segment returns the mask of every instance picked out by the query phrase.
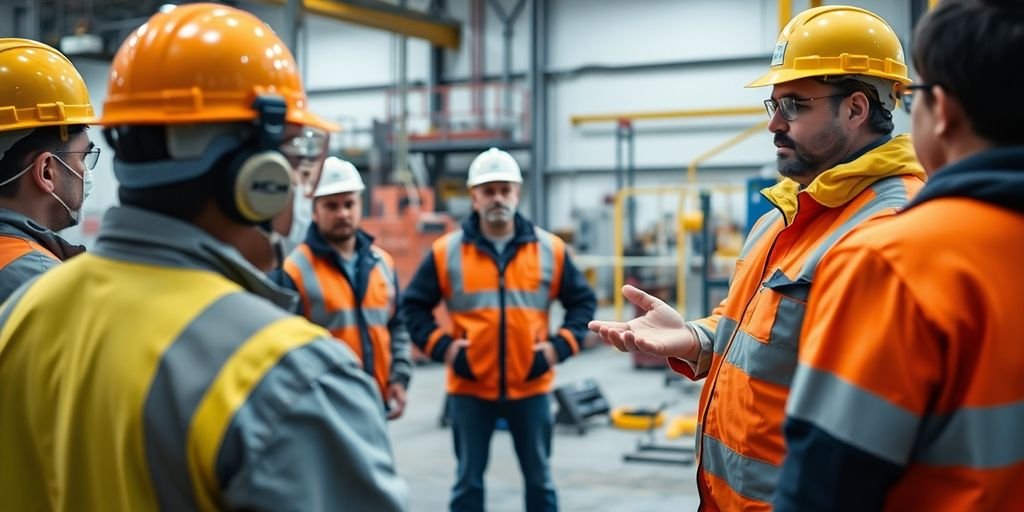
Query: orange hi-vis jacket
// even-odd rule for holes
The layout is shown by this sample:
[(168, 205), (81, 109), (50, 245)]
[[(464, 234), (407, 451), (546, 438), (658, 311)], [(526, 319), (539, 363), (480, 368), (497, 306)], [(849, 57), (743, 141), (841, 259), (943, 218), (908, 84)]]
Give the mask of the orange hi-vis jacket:
[[(413, 341), (427, 354), (442, 362), (448, 346), (457, 338), (469, 339), (469, 347), (460, 351), (448, 373), (448, 392), (488, 400), (521, 399), (549, 392), (555, 375), (542, 352), (535, 349), (538, 342), (549, 341), (555, 346), (560, 361), (579, 351), (579, 343), (594, 312), (596, 301), (593, 293), (571, 261), (563, 241), (554, 235), (534, 226), (517, 214), (515, 235), (501, 255), (496, 254), (493, 247), (478, 230), (478, 215), (472, 214), (463, 225), (463, 230), (449, 233), (436, 241), (407, 290), (403, 304)], [(548, 312), (551, 302), (558, 299), (566, 309), (565, 320), (555, 335), (550, 334)], [(444, 332), (433, 320), (432, 310), (443, 299), (453, 325), (453, 333)]]
[(700, 400), (697, 445), (699, 467), (697, 475), (703, 510), (768, 510), (785, 452), (782, 428), (791, 379), (796, 368), (798, 343), (808, 293), (816, 281), (814, 273), (819, 260), (841, 236), (868, 219), (895, 214), (923, 184), (924, 174), (914, 156), (909, 136), (883, 137), (846, 162), (825, 171), (802, 191), (795, 181), (786, 179), (762, 193), (777, 207), (755, 223), (741, 251), (726, 299), (717, 307), (711, 317), (689, 323), (702, 343), (702, 353), (696, 365), (670, 358), (669, 365), (689, 378), (707, 377)]
[(1024, 303), (1024, 146), (986, 150), (937, 171), (907, 209), (895, 217), (866, 224), (841, 241), (820, 264), (819, 276), (832, 284), (812, 292), (793, 391), (787, 411), (786, 440), (790, 448), (775, 504), (782, 510), (915, 510), (996, 511), (1019, 510), (1024, 499), (1024, 335), (1021, 325)]
[(62, 261), (84, 252), (84, 247), (69, 244), (57, 234), (21, 214), (10, 210), (0, 209), (0, 302), (6, 300), (12, 292), (24, 283), (61, 263)]
[(407, 385), (411, 374), (407, 333), (398, 314), (398, 286), (391, 256), (372, 244), (372, 237), (361, 231), (357, 231), (356, 258), (356, 276), (348, 276), (343, 269), (337, 252), (324, 241), (315, 223), (309, 227), (306, 240), (285, 259), (283, 270), (288, 279), (278, 283), (299, 292), (301, 314), (311, 321), (328, 329), (333, 336), (345, 343), (362, 363), (364, 370), (375, 379), (384, 397), (389, 384), (395, 382)]

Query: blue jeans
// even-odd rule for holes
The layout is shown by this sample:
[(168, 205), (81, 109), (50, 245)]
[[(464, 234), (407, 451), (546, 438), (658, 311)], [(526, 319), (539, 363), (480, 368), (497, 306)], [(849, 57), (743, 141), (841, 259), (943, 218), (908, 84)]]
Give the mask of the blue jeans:
[(498, 418), (504, 418), (507, 422), (526, 487), (525, 508), (526, 512), (554, 512), (558, 510), (556, 493), (551, 476), (549, 461), (553, 424), (548, 395), (544, 394), (519, 400), (490, 401), (462, 395), (449, 396), (449, 412), (457, 463), (457, 480), (453, 489), (450, 507), (452, 512), (484, 512), (484, 475), (488, 462), (491, 438)]

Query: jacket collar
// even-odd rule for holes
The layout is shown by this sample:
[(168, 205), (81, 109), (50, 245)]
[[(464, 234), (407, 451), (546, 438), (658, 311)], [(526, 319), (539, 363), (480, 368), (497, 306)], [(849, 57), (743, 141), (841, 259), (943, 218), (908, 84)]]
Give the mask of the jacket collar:
[(917, 176), (923, 180), (926, 176), (915, 155), (908, 135), (902, 134), (874, 146), (870, 145), (856, 154), (852, 160), (837, 165), (821, 174), (805, 188), (801, 190), (799, 184), (791, 179), (785, 178), (777, 185), (762, 190), (762, 194), (777, 207), (785, 216), (787, 225), (792, 223), (797, 214), (801, 193), (826, 208), (837, 208), (852, 200), (878, 180), (888, 177), (904, 175)]
[(960, 197), (973, 199), (1024, 214), (1024, 146), (1010, 146), (983, 151), (942, 168), (932, 175), (927, 183), (906, 208), (910, 208), (928, 201), (945, 197)]
[(285, 309), (291, 310), (296, 303), (298, 298), (296, 294), (274, 284), (261, 272), (251, 264), (233, 247), (218, 240), (192, 224), (151, 211), (134, 207), (123, 206), (110, 208), (105, 215), (93, 253), (107, 258), (151, 265), (206, 270), (218, 273), (250, 292), (264, 298)]
[(26, 216), (12, 210), (0, 209), (0, 235), (11, 236), (31, 240), (41, 245), (62, 261), (66, 260), (85, 251), (85, 246), (75, 245), (69, 243), (59, 235)]

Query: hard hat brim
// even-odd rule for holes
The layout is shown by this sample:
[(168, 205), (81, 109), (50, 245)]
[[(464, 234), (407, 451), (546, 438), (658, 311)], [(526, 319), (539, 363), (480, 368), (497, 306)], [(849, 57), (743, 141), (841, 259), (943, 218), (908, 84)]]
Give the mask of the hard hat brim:
[(359, 192), (365, 190), (365, 185), (361, 184), (354, 186), (349, 183), (339, 183), (336, 184), (320, 187), (319, 186), (312, 197), (317, 198), (337, 194), (349, 192)]
[(474, 180), (467, 180), (467, 186), (471, 188), (483, 184), (493, 182), (508, 182), (521, 184), (522, 180), (521, 176), (511, 173), (487, 173)]
[(908, 86), (912, 81), (900, 75), (879, 72), (857, 73), (846, 69), (838, 68), (823, 68), (821, 69), (806, 69), (802, 70), (786, 69), (773, 70), (746, 85), (745, 88), (755, 88), (762, 87), (814, 77), (833, 76), (854, 75), (858, 74), (891, 80)]

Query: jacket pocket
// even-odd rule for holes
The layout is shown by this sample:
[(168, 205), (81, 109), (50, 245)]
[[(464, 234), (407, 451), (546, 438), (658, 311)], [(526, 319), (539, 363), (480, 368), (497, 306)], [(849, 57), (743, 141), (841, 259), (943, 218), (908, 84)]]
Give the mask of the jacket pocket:
[(535, 379), (541, 376), (550, 370), (550, 366), (542, 350), (534, 350), (534, 357), (529, 371), (526, 377), (526, 381)]
[(475, 381), (476, 378), (470, 367), (466, 347), (460, 348), (455, 357), (453, 362), (452, 369), (455, 374), (460, 377), (468, 380)]
[(806, 309), (806, 304), (811, 288), (812, 282), (804, 278), (790, 279), (778, 270), (766, 283), (766, 287), (777, 293), (780, 297), (770, 335), (770, 342), (784, 348), (794, 351), (798, 349), (799, 339)]

